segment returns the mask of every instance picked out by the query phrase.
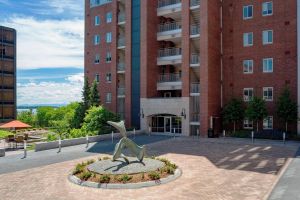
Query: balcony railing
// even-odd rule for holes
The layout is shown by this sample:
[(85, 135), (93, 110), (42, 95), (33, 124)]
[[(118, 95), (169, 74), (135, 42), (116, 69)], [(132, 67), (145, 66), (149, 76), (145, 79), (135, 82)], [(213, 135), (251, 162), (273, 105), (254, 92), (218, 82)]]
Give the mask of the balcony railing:
[(124, 37), (120, 37), (118, 40), (118, 47), (124, 47), (125, 45), (125, 38)]
[(177, 22), (172, 22), (174, 23), (168, 23), (160, 24), (158, 28), (158, 32), (164, 32), (169, 31), (180, 30), (181, 28), (181, 24)]
[(199, 54), (193, 54), (192, 53), (191, 58), (190, 64), (199, 64), (200, 62)]
[(163, 74), (159, 75), (159, 81), (160, 83), (167, 82), (180, 82), (181, 80), (181, 74), (177, 73), (172, 73), (174, 74)]
[(120, 12), (118, 15), (118, 23), (122, 23), (125, 22), (126, 19), (125, 14), (126, 13)]
[(4, 59), (8, 59), (13, 60), (14, 58), (14, 56), (2, 55), (0, 53), (0, 59), (3, 58)]
[(172, 5), (181, 3), (181, 0), (158, 0), (158, 8), (160, 8)]
[(190, 93), (200, 93), (200, 83), (191, 83)]
[(200, 120), (200, 114), (198, 113), (193, 113), (192, 112), (190, 121), (193, 122), (199, 122)]
[(161, 57), (177, 56), (182, 54), (181, 49), (182, 48), (166, 48), (164, 49), (160, 49), (158, 53), (158, 56)]
[(125, 71), (125, 63), (121, 62), (119, 63), (118, 64), (117, 71)]
[(125, 87), (119, 87), (118, 86), (117, 91), (118, 96), (124, 96), (125, 94)]
[(190, 31), (190, 35), (196, 35), (200, 34), (200, 29), (199, 24), (194, 24), (196, 25), (191, 25)]
[(200, 4), (200, 0), (190, 0), (190, 7), (199, 6)]

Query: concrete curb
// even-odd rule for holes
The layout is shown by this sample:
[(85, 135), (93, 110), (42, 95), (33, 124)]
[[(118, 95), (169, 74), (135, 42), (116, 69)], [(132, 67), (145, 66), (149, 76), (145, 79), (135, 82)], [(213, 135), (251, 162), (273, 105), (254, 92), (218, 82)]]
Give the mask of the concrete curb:
[(0, 157), (5, 157), (5, 149), (0, 148)]
[(94, 188), (105, 189), (138, 189), (147, 187), (158, 186), (164, 184), (166, 184), (179, 178), (182, 174), (182, 170), (178, 168), (179, 169), (176, 169), (174, 174), (156, 181), (150, 181), (137, 183), (117, 184), (104, 184), (86, 181), (82, 181), (77, 177), (71, 174), (68, 176), (68, 180), (73, 183), (81, 186)]

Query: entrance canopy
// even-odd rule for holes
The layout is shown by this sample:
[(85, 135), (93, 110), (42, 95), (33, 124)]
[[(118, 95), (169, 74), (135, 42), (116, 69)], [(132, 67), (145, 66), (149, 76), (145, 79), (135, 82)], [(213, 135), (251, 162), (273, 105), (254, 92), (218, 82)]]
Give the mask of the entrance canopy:
[(4, 124), (0, 126), (0, 129), (21, 129), (30, 128), (31, 126), (20, 121), (16, 120), (9, 122)]

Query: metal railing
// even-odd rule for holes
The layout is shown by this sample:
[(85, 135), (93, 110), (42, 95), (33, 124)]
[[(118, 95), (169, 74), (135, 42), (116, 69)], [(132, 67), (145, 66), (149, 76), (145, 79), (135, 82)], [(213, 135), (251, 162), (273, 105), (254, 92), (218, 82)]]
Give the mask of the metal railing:
[(122, 23), (125, 22), (126, 19), (125, 14), (124, 12), (120, 12), (118, 15), (118, 23)]
[(165, 82), (180, 82), (181, 80), (181, 74), (177, 73), (172, 73), (168, 74), (160, 74), (159, 77), (159, 81), (160, 83)]
[(118, 40), (118, 47), (122, 47), (125, 46), (125, 38), (124, 37), (120, 37)]
[(164, 32), (169, 31), (180, 30), (181, 28), (181, 24), (177, 22), (171, 22), (173, 23), (168, 23), (160, 24), (158, 28), (158, 32)]
[(190, 7), (197, 6), (201, 5), (200, 4), (200, 0), (190, 0)]
[(177, 56), (182, 54), (181, 49), (182, 48), (167, 48), (163, 49), (160, 49), (158, 53), (158, 56), (161, 57), (176, 56)]
[(118, 86), (117, 91), (118, 96), (124, 96), (125, 94), (125, 87), (119, 87)]
[(190, 34), (192, 35), (196, 35), (200, 34), (200, 29), (199, 24), (193, 24), (195, 25), (191, 25), (190, 30)]
[(166, 7), (167, 6), (181, 3), (181, 0), (158, 0), (158, 8)]
[(190, 64), (199, 64), (200, 63), (200, 59), (199, 54), (192, 54), (191, 57)]
[(190, 93), (200, 93), (200, 83), (191, 83)]
[(125, 71), (125, 63), (121, 62), (119, 63), (118, 64), (117, 71)]
[(200, 120), (200, 114), (198, 113), (193, 113), (192, 112), (190, 121), (193, 122), (199, 122)]

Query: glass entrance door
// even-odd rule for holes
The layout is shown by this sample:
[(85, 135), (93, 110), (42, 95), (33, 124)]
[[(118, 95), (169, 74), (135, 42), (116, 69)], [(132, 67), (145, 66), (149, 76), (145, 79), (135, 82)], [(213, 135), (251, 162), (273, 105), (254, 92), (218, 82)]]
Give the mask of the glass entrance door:
[(173, 118), (169, 117), (165, 117), (165, 133), (171, 133), (171, 127), (172, 129), (171, 124), (171, 119)]

